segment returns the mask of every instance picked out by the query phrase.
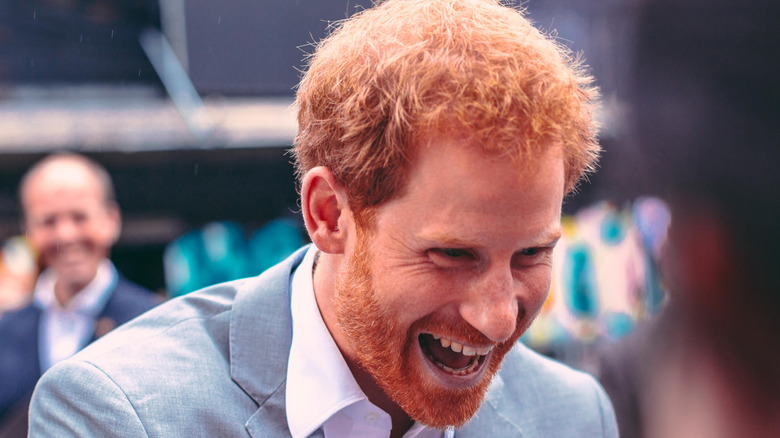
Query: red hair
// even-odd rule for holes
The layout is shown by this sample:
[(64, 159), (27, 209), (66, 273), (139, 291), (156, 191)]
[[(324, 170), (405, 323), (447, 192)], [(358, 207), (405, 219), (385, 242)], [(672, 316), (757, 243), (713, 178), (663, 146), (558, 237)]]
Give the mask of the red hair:
[(430, 133), (464, 136), (488, 153), (507, 156), (521, 164), (531, 162), (549, 148), (562, 146), (566, 176), (566, 191), (571, 191), (584, 173), (593, 170), (600, 150), (596, 139), (597, 129), (592, 117), (598, 93), (579, 62), (568, 49), (538, 31), (520, 11), (503, 6), (496, 0), (389, 0), (333, 26), (333, 32), (319, 44), (309, 63), (297, 93), (299, 130), (294, 151), (299, 179), (315, 166), (327, 166), (346, 190), (351, 209), (357, 214), (397, 197), (403, 190), (415, 144)]

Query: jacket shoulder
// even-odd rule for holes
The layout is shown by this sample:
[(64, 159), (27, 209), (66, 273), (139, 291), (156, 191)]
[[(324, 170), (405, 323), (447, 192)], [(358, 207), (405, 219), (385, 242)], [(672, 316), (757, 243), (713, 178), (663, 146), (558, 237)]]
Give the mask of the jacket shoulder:
[[(233, 428), (242, 426), (256, 406), (231, 380), (228, 343), (232, 302), (243, 281), (211, 287), (176, 299), (160, 305), (105, 335), (72, 357), (57, 364), (45, 373), (36, 387), (31, 406), (31, 431), (40, 432), (40, 436), (69, 436), (66, 430), (78, 430), (80, 435), (103, 436), (119, 418), (133, 429), (122, 426), (122, 436), (163, 436), (191, 434), (197, 436), (235, 436), (239, 433)], [(207, 425), (202, 415), (221, 420)], [(213, 410), (219, 410), (219, 414), (207, 414)]]
[(593, 376), (543, 356), (518, 343), (505, 360), (500, 372), (491, 385), (486, 402), (505, 416), (528, 436), (585, 437), (617, 437), (617, 430), (612, 406), (603, 389)]

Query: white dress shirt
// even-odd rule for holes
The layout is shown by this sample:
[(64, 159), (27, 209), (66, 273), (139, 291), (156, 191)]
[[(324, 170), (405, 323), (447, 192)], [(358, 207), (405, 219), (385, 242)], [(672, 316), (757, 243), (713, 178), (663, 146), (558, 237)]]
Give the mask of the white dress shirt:
[(109, 260), (105, 260), (99, 265), (95, 278), (63, 307), (55, 297), (54, 288), (56, 281), (56, 273), (49, 268), (40, 275), (34, 290), (34, 299), (42, 310), (39, 333), (39, 353), (41, 370), (45, 371), (56, 363), (73, 355), (89, 343), (93, 335), (95, 323), (110, 296), (118, 275), (114, 266)]
[[(388, 438), (391, 431), (391, 418), (388, 414), (371, 403), (358, 385), (321, 317), (313, 289), (313, 263), (318, 250), (313, 245), (291, 278), (291, 306), (293, 334), (287, 373), (286, 404), (288, 425), (293, 438), (305, 438), (322, 426), (326, 438)], [(453, 430), (442, 431), (426, 427), (416, 422), (403, 438), (453, 438)]]

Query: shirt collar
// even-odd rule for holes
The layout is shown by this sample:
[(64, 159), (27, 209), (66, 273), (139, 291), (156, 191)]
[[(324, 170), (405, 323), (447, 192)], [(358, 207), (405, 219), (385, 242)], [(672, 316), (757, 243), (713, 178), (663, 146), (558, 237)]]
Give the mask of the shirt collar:
[(304, 437), (316, 430), (336, 412), (356, 402), (367, 399), (352, 375), (340, 351), (331, 336), (319, 312), (313, 289), (313, 263), (318, 250), (313, 245), (293, 275), (291, 287), (291, 307), (293, 334), (287, 375), (286, 394), (286, 405), (288, 424), (293, 437)]
[(95, 276), (91, 282), (75, 295), (73, 299), (64, 307), (55, 299), (54, 288), (57, 277), (55, 271), (50, 268), (44, 271), (39, 277), (34, 290), (34, 298), (40, 307), (47, 310), (56, 310), (81, 314), (87, 316), (98, 317), (110, 295), (112, 287), (116, 283), (118, 274), (113, 264), (105, 258), (99, 265)]

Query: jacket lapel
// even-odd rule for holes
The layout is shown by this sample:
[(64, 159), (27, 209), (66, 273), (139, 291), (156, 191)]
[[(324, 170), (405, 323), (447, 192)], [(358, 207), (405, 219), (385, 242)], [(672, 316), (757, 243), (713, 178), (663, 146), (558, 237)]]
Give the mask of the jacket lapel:
[(231, 314), (229, 341), (232, 378), (260, 407), (247, 421), (246, 426), (251, 437), (275, 438), (290, 437), (286, 419), (285, 402), (285, 387), (288, 359), (292, 336), (290, 305), (290, 275), (302, 260), (309, 246), (298, 251), (285, 261), (263, 273), (256, 279), (247, 281), (238, 289)]

